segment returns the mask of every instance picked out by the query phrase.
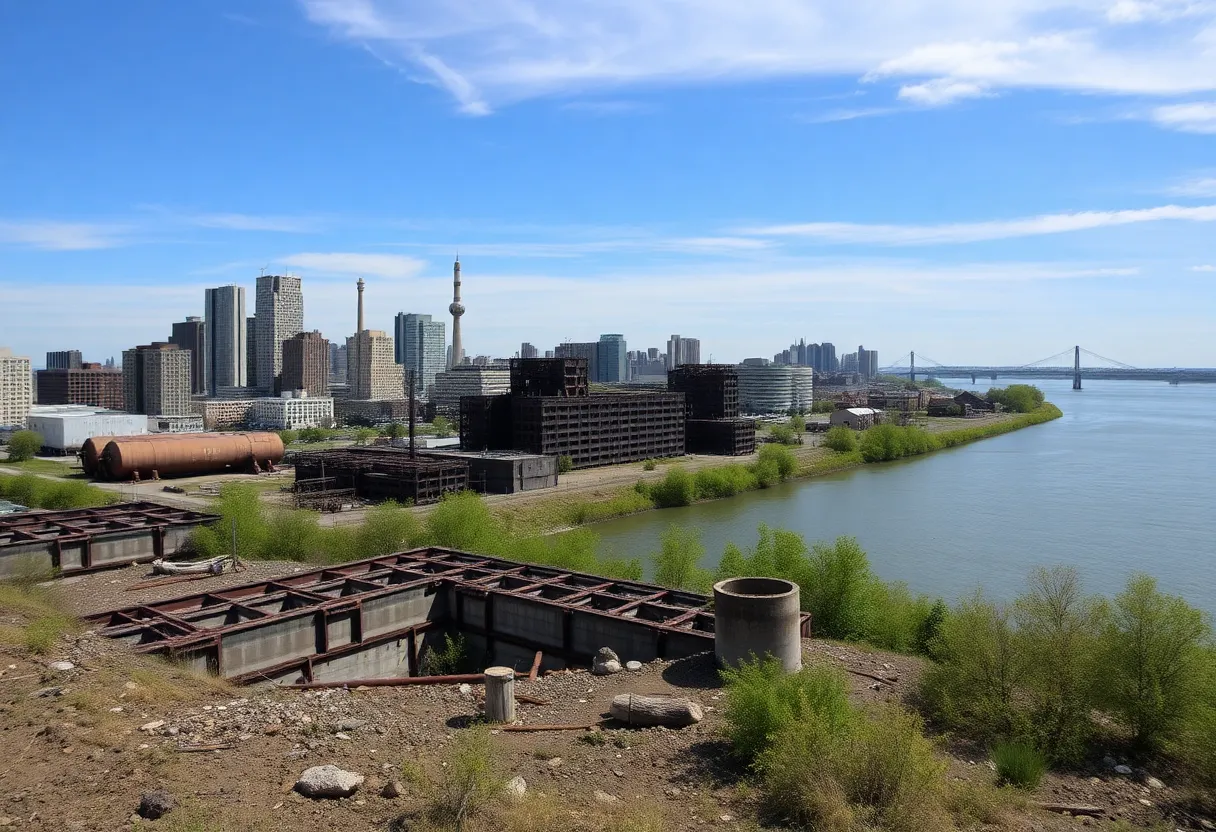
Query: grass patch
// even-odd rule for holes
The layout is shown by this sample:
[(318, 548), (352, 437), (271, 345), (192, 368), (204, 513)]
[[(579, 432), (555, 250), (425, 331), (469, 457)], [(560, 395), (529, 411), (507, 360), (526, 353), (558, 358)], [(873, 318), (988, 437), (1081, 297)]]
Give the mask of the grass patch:
[[(107, 505), (120, 501), (119, 495), (94, 487), (81, 480), (71, 479), (56, 481), (27, 472), (14, 477), (0, 472), (0, 498), (32, 508), (40, 508), (53, 510), (91, 507)], [(30, 463), (23, 463), (11, 467), (22, 467)], [(62, 468), (56, 463), (46, 463)]]
[(9, 471), (16, 473), (45, 474), (61, 478), (83, 477), (83, 472), (80, 467), (66, 462), (59, 462), (48, 459), (34, 458), (20, 461), (0, 460), (0, 470)]
[(1003, 784), (1011, 785), (1021, 789), (1030, 790), (1037, 788), (1048, 768), (1047, 761), (1043, 754), (1027, 743), (1021, 742), (1002, 742), (993, 747), (991, 755), (996, 768), (998, 781)]
[(34, 576), (27, 580), (0, 583), (0, 609), (25, 621), (19, 625), (0, 628), (0, 642), (9, 646), (22, 647), (34, 654), (42, 656), (51, 653), (64, 635), (78, 628), (76, 618), (65, 612), (56, 593), (33, 584)]

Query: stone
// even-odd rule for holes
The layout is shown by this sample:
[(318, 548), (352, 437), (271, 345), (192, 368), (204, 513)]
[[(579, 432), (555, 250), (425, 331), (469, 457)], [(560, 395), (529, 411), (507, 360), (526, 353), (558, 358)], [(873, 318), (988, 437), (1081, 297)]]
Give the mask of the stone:
[(341, 740), (349, 740), (351, 739), (349, 735), (343, 732), (339, 732), (334, 735), (336, 739)]
[(593, 795), (596, 802), (607, 804), (614, 804), (619, 802), (621, 800), (617, 796), (607, 793), (601, 790), (595, 790), (594, 795)]
[(514, 799), (520, 799), (526, 794), (527, 786), (525, 779), (521, 776), (516, 776), (507, 783), (504, 790), (507, 795)]
[(40, 689), (29, 694), (30, 698), (42, 698), (57, 697), (62, 695), (63, 691), (62, 687), (49, 687)]
[(295, 790), (306, 797), (317, 799), (332, 799), (348, 797), (354, 794), (364, 781), (364, 777), (357, 773), (347, 771), (331, 764), (309, 768), (303, 772), (295, 785)]
[(472, 688), (470, 684), (466, 683), (461, 683), (458, 688), (459, 693), (462, 695), (470, 695), (472, 692)]
[(338, 730), (344, 732), (353, 731), (365, 726), (367, 724), (367, 720), (353, 719), (341, 721), (338, 725)]
[(1126, 775), (1131, 775), (1133, 771), (1130, 766), (1120, 764), (1114, 767), (1114, 771), (1118, 774), (1128, 776)]
[(152, 732), (166, 725), (165, 720), (156, 720), (140, 726), (140, 730), (146, 732)]
[(138, 808), (137, 813), (141, 818), (149, 820), (157, 820), (172, 811), (176, 804), (174, 798), (164, 790), (153, 790), (142, 794)]
[(615, 661), (620, 662), (619, 656), (611, 648), (603, 647), (596, 652), (594, 659), (594, 663), (600, 663), (608, 661)]
[(633, 660), (626, 663), (625, 666), (626, 670), (633, 672), (638, 672), (642, 670), (643, 666), (640, 661)]
[(554, 757), (549, 760), (547, 764), (551, 768), (558, 768), (562, 763), (562, 758), (558, 757)]
[(734, 820), (733, 816), (726, 814), (722, 814), (719, 819), (722, 822), (730, 822)]
[(1140, 798), (1139, 803), (1146, 807), (1150, 807), (1153, 805), (1152, 802), (1144, 798)]
[(1166, 788), (1166, 785), (1160, 780), (1154, 777), (1150, 776), (1145, 779), (1145, 785), (1154, 790), (1161, 790)]
[(404, 790), (402, 784), (398, 781), (388, 781), (383, 787), (380, 792), (381, 796), (387, 799), (394, 799), (400, 797)]
[(75, 669), (75, 665), (69, 661), (55, 661), (48, 664), (48, 668), (53, 671), (60, 672), (67, 672)]
[(612, 675), (622, 671), (622, 665), (617, 661), (610, 660), (605, 662), (598, 662), (593, 665), (592, 672), (595, 675)]
[(1108, 755), (1103, 758), (1103, 764), (1108, 768), (1112, 769), (1118, 764), (1116, 759)]

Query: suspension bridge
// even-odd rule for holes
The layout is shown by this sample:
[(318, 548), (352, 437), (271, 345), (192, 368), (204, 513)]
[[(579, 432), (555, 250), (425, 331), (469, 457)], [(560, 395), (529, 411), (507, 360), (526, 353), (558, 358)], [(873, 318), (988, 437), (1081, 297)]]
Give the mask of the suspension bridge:
[(1170, 383), (1197, 382), (1216, 383), (1216, 368), (1141, 368), (1103, 356), (1079, 346), (1075, 346), (1029, 364), (1009, 366), (986, 366), (963, 364), (945, 364), (913, 351), (879, 370), (884, 374), (906, 376), (915, 381), (916, 376), (942, 378), (971, 378), (973, 384), (982, 377), (994, 380), (1004, 378), (1073, 378), (1073, 389), (1082, 390), (1082, 377), (1094, 379), (1145, 380), (1165, 381)]

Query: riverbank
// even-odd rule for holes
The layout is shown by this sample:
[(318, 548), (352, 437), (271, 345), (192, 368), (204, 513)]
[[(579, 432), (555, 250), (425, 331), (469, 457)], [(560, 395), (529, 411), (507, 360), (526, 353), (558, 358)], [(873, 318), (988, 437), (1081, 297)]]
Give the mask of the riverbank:
[[(553, 492), (540, 492), (522, 499), (489, 500), (494, 516), (513, 528), (549, 534), (566, 531), (593, 523), (655, 510), (661, 507), (652, 495), (654, 485), (671, 475), (672, 470), (687, 470), (695, 476), (737, 470), (755, 462), (756, 455), (713, 464), (701, 456), (688, 466), (682, 460), (666, 461), (654, 471), (646, 472), (641, 465), (627, 466), (638, 471), (635, 482), (621, 485), (619, 476), (603, 486)], [(1001, 414), (973, 419), (954, 418), (934, 419), (923, 429), (932, 438), (928, 453), (956, 447), (1058, 419), (1064, 414), (1052, 403), (1046, 402), (1031, 413)], [(841, 452), (820, 445), (787, 446), (796, 463), (792, 472), (783, 480), (798, 480), (824, 476), (867, 465), (860, 450)], [(689, 503), (709, 502), (727, 495), (696, 496)]]

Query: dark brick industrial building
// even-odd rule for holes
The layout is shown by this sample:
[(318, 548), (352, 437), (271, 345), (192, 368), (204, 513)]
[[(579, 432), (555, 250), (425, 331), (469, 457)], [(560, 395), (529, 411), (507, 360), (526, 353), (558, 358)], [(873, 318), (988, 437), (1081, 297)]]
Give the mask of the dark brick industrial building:
[(104, 368), (101, 364), (84, 362), (79, 369), (50, 369), (37, 371), (37, 391), (39, 404), (55, 405), (60, 404), (86, 405), (122, 411), (124, 407), (123, 374), (118, 370)]
[(330, 360), (329, 343), (318, 331), (300, 333), (283, 342), (283, 363), (281, 387), (282, 391), (305, 390), (310, 396), (319, 397), (328, 396)]

